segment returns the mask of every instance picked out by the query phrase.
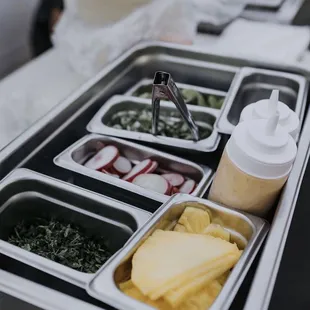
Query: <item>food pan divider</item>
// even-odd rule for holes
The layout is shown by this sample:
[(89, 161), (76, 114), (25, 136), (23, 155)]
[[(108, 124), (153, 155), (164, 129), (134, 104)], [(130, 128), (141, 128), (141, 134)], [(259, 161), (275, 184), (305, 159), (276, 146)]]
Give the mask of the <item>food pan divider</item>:
[[(308, 91), (308, 83), (306, 78), (299, 75), (284, 72), (267, 70), (248, 67), (244, 67), (236, 75), (224, 102), (220, 115), (216, 122), (215, 126), (220, 133), (231, 134), (234, 128), (237, 124), (242, 110), (246, 105), (250, 104), (262, 99), (269, 99), (271, 93), (273, 89), (279, 89), (280, 95), (279, 100), (283, 102), (296, 112), (302, 122), (304, 116)], [(246, 97), (246, 92), (252, 89), (252, 96)]]
[[(178, 139), (170, 137), (156, 136), (148, 133), (144, 133), (112, 128), (106, 124), (108, 122), (112, 115), (125, 109), (139, 110), (143, 108), (150, 108), (151, 104), (150, 100), (134, 97), (118, 96), (114, 96), (107, 101), (89, 123), (87, 126), (88, 131), (93, 133), (102, 134), (124, 138), (156, 144), (160, 144), (174, 148), (179, 148), (193, 151), (210, 152), (214, 151), (218, 147), (220, 140), (220, 136), (214, 127), (210, 136), (206, 138), (196, 142), (189, 140)], [(188, 105), (188, 108), (196, 122), (201, 121), (209, 124), (214, 125), (219, 114), (219, 110)], [(176, 111), (174, 104), (163, 101), (161, 105), (161, 111), (173, 112)]]
[(174, 196), (155, 212), (151, 219), (128, 241), (125, 247), (97, 272), (93, 279), (89, 284), (88, 291), (90, 295), (118, 309), (122, 310), (153, 309), (142, 303), (127, 296), (118, 289), (116, 282), (121, 282), (127, 279), (127, 272), (132, 256), (142, 243), (157, 229), (164, 229), (163, 227), (173, 227), (187, 206), (199, 208), (206, 207), (210, 210), (213, 220), (220, 223), (230, 231), (232, 240), (237, 243), (240, 248), (244, 250), (243, 254), (231, 273), (220, 294), (214, 303), (211, 309), (228, 309), (246, 273), (259, 249), (268, 230), (268, 226), (267, 222), (257, 217), (241, 212), (221, 206), (210, 201), (184, 194), (179, 194)]
[[(135, 231), (150, 217), (149, 213), (111, 199), (91, 193), (70, 185), (25, 169), (17, 169), (0, 183), (0, 252), (6, 255), (80, 287), (84, 287), (92, 276), (84, 272), (78, 271), (18, 247), (9, 243), (7, 239), (13, 231), (14, 227), (23, 220), (32, 219), (36, 217), (49, 218), (55, 218), (65, 222), (76, 224), (93, 236), (104, 236), (103, 232), (105, 233), (109, 248), (112, 254), (117, 252), (126, 242)], [(93, 209), (93, 212), (83, 208), (84, 204), (87, 209)]]
[(155, 160), (159, 163), (159, 167), (169, 171), (176, 172), (195, 180), (197, 186), (192, 194), (194, 196), (203, 196), (211, 181), (212, 175), (212, 170), (205, 166), (196, 164), (178, 157), (141, 145), (124, 140), (95, 134), (89, 134), (78, 141), (63, 152), (54, 159), (55, 164), (65, 168), (113, 185), (136, 193), (142, 196), (158, 201), (163, 202), (167, 200), (169, 196), (148, 190), (141, 187), (95, 170), (91, 170), (83, 165), (86, 159), (93, 155), (101, 149), (103, 144), (108, 145), (113, 145), (117, 147), (122, 155), (132, 161), (141, 161), (145, 159), (150, 159)]

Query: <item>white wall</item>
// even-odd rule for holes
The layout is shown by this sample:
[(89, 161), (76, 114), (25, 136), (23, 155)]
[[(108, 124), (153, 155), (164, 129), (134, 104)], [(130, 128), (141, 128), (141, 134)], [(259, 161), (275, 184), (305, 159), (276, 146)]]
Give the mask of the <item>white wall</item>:
[(30, 52), (29, 39), (32, 20), (34, 14), (39, 0), (0, 0), (0, 78), (14, 70), (30, 59)]

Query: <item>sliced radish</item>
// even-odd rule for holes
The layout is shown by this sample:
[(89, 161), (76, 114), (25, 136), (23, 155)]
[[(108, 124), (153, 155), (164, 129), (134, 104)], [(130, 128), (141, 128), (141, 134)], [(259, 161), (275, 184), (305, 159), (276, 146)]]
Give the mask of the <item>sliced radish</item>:
[(156, 174), (140, 174), (133, 180), (133, 184), (143, 187), (143, 188), (157, 192), (161, 194), (169, 195), (170, 193), (170, 186), (167, 180), (166, 180), (162, 177)]
[(150, 167), (145, 173), (152, 173), (156, 170), (158, 166), (158, 162), (154, 161), (152, 161), (152, 163)]
[(181, 194), (182, 193), (191, 194), (194, 190), (196, 186), (196, 185), (195, 181), (191, 180), (187, 180), (180, 188), (179, 190)]
[(150, 159), (146, 159), (141, 162), (134, 167), (132, 169), (128, 174), (123, 177), (123, 179), (129, 182), (131, 182), (134, 178), (140, 174), (142, 174), (146, 172), (151, 166), (152, 165), (152, 161)]
[(176, 187), (172, 187), (171, 191), (171, 195), (172, 195), (176, 194), (180, 192), (178, 188)]
[(118, 149), (114, 146), (109, 145), (111, 146), (107, 146), (102, 149), (94, 156), (89, 160), (86, 162), (84, 166), (94, 170), (97, 170), (106, 169), (112, 166), (113, 164), (117, 159), (119, 155), (119, 153)]
[(117, 173), (122, 175), (126, 174), (130, 172), (132, 168), (132, 165), (130, 161), (126, 158), (122, 156), (119, 156), (115, 162), (113, 163), (113, 167)]
[(118, 178), (119, 178), (121, 177), (117, 174), (110, 173), (112, 172), (109, 170), (108, 171), (104, 169), (99, 170), (103, 173), (108, 174), (106, 175), (112, 176)]
[(180, 186), (184, 183), (185, 179), (184, 178), (181, 174), (175, 173), (170, 173), (166, 174), (163, 174), (162, 177), (164, 177), (172, 186), (176, 187)]
[(161, 174), (166, 174), (171, 173), (171, 171), (164, 169), (160, 167), (158, 167), (156, 171), (157, 172)]

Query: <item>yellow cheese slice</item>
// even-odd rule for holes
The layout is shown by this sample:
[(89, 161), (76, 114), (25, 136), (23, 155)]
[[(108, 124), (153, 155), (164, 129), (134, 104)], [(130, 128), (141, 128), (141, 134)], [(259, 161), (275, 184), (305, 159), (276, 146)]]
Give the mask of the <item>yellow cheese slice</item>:
[(209, 272), (213, 269), (220, 268), (224, 261), (220, 259), (230, 258), (232, 267), (236, 263), (239, 258), (240, 253), (237, 246), (221, 239), (206, 235), (190, 234), (171, 231), (164, 231), (158, 230), (144, 242), (133, 256), (132, 265), (132, 280), (135, 286), (145, 295), (149, 296), (152, 300), (156, 300), (169, 291), (189, 282), (200, 276)]

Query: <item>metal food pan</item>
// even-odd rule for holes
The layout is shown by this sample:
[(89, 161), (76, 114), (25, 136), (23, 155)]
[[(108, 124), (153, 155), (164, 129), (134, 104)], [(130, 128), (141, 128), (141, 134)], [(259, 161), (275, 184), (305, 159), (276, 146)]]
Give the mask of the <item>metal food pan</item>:
[(150, 191), (131, 183), (88, 168), (83, 165), (88, 158), (95, 154), (105, 145), (114, 145), (119, 149), (120, 153), (134, 163), (146, 159), (150, 159), (155, 160), (159, 163), (159, 167), (165, 170), (178, 172), (189, 178), (193, 179), (198, 184), (192, 195), (195, 196), (203, 196), (211, 181), (212, 174), (212, 170), (205, 166), (198, 165), (189, 161), (157, 150), (120, 139), (102, 136), (94, 134), (90, 134), (82, 138), (59, 155), (54, 160), (55, 164), (62, 167), (113, 185), (152, 199), (163, 202), (167, 200), (169, 196)]
[(75, 270), (18, 247), (7, 242), (9, 236), (19, 222), (37, 217), (58, 219), (65, 222), (77, 224), (90, 236), (101, 236), (106, 238), (108, 246), (112, 254), (118, 251), (138, 228), (144, 224), (150, 216), (149, 213), (104, 197), (84, 191), (76, 187), (67, 184), (24, 169), (18, 169), (0, 183), (0, 252), (5, 255), (73, 284), (83, 288), (93, 275)]
[(237, 244), (240, 249), (245, 249), (239, 261), (234, 268), (220, 294), (214, 303), (211, 309), (228, 309), (252, 262), (259, 249), (268, 230), (268, 224), (263, 220), (257, 217), (223, 207), (210, 201), (192, 197), (188, 195), (179, 194), (173, 197), (159, 209), (137, 234), (135, 234), (121, 251), (103, 267), (98, 271), (90, 283), (87, 290), (90, 295), (120, 310), (124, 310), (153, 309), (148, 306), (141, 303), (127, 296), (120, 291), (116, 284), (128, 279), (128, 273), (131, 269), (130, 264), (133, 255), (139, 247), (145, 240), (149, 236), (157, 229), (166, 229), (174, 226), (186, 207), (206, 208), (211, 212), (212, 222), (219, 223), (231, 233), (231, 240)]
[[(207, 138), (196, 142), (192, 141), (160, 136), (155, 136), (151, 134), (130, 131), (119, 129), (117, 129), (107, 126), (107, 123), (114, 114), (121, 111), (132, 110), (140, 110), (151, 106), (150, 100), (135, 97), (123, 96), (114, 96), (109, 100), (107, 101), (89, 123), (87, 126), (88, 131), (95, 133), (125, 138), (140, 141), (169, 146), (175, 148), (185, 149), (193, 151), (210, 152), (214, 151), (217, 147), (220, 141), (220, 136), (214, 128), (211, 135)], [(193, 106), (187, 106), (196, 122), (199, 121), (207, 123), (212, 126), (216, 121), (219, 114), (219, 110), (208, 108), (204, 108)], [(168, 102), (163, 101), (161, 104), (161, 113), (169, 112), (177, 110), (173, 104)]]
[(220, 133), (231, 134), (235, 126), (238, 124), (241, 113), (244, 107), (259, 100), (269, 98), (273, 89), (278, 89), (280, 93), (279, 100), (283, 102), (296, 112), (302, 121), (305, 112), (306, 96), (308, 89), (307, 81), (304, 77), (297, 75), (283, 72), (252, 68), (248, 67), (243, 67), (236, 76), (226, 97), (221, 114), (216, 124), (216, 127)]
[[(225, 98), (227, 94), (226, 92), (213, 89), (195, 86), (181, 83), (176, 83), (177, 87), (181, 90), (186, 89), (195, 91), (200, 93), (204, 97), (205, 101), (209, 95), (211, 95), (222, 98)], [(135, 85), (126, 92), (125, 95), (138, 97), (142, 94), (146, 92), (150, 92), (151, 94), (152, 90), (153, 80), (149, 79), (143, 79)]]

